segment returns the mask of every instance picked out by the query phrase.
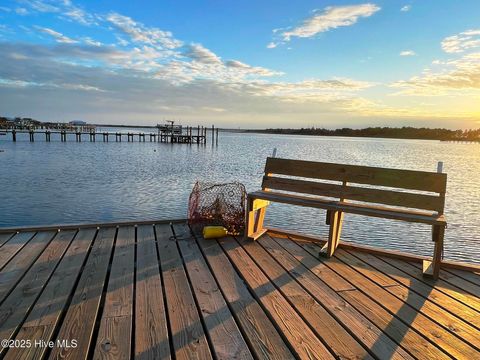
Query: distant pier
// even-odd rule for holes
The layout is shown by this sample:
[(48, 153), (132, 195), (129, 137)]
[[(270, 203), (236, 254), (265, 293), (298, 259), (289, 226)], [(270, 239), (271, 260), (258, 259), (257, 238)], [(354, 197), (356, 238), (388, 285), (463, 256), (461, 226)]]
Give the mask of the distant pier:
[[(2, 132), (11, 136), (12, 141), (16, 143), (18, 134), (29, 134), (29, 142), (35, 142), (36, 139), (43, 139), (47, 142), (51, 142), (52, 136), (59, 138), (61, 142), (67, 142), (67, 140), (78, 142), (86, 141), (93, 142), (100, 141), (107, 142), (111, 141), (116, 142), (120, 142), (124, 141), (129, 142), (156, 142), (167, 143), (198, 144), (207, 144), (210, 140), (212, 144), (218, 144), (219, 129), (214, 126), (210, 128), (203, 126), (192, 127), (190, 126), (183, 127), (179, 125), (157, 125), (158, 131), (149, 133), (139, 132), (121, 132), (103, 131), (99, 132), (94, 129), (89, 131), (79, 130), (72, 131), (62, 130), (52, 130), (48, 129), (44, 130), (26, 130), (8, 129)], [(210, 136), (206, 135), (210, 132)]]

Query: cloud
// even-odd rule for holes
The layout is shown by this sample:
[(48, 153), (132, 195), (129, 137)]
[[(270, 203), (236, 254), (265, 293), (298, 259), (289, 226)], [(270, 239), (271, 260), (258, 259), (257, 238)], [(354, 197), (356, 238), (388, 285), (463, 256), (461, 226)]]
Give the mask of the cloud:
[(77, 41), (70, 38), (64, 35), (49, 28), (46, 28), (38, 26), (33, 26), (37, 29), (43, 33), (44, 33), (53, 37), (57, 42), (62, 43), (77, 43)]
[(203, 110), (210, 112), (225, 112), (226, 110), (227, 109), (213, 107), (205, 106), (203, 106), (202, 109)]
[(86, 25), (91, 25), (96, 24), (95, 16), (86, 12), (82, 9), (78, 8), (79, 7), (70, 6), (67, 10), (63, 12), (63, 16), (69, 18), (69, 19), (81, 24)]
[(243, 86), (243, 91), (247, 92), (254, 95), (259, 95), (274, 96), (289, 101), (301, 101), (319, 99), (338, 99), (343, 98), (349, 94), (374, 86), (376, 84), (367, 82), (344, 78), (337, 78), (329, 80), (314, 79), (297, 82), (252, 82)]
[(269, 49), (275, 48), (279, 45), (278, 44), (274, 42), (271, 42), (265, 46)]
[(132, 41), (141, 43), (145, 43), (162, 47), (166, 49), (175, 49), (181, 47), (183, 44), (180, 40), (174, 39), (171, 32), (165, 31), (152, 27), (147, 27), (141, 23), (134, 21), (132, 18), (113, 12), (104, 18), (113, 25), (116, 29), (129, 36)]
[(54, 13), (60, 12), (62, 8), (58, 7), (63, 3), (59, 2), (44, 0), (21, 0), (21, 3), (33, 10), (35, 11), (47, 13), (49, 12)]
[(69, 0), (55, 1), (57, 0), (17, 0), (26, 7), (28, 7), (28, 10), (24, 8), (25, 14), (32, 12), (51, 13), (57, 14), (59, 18), (76, 22), (83, 25), (88, 25), (88, 26), (97, 24), (96, 15), (87, 12), (81, 8), (75, 5)]
[(311, 17), (303, 21), (301, 25), (290, 30), (284, 31), (281, 34), (284, 41), (290, 41), (292, 37), (298, 37), (305, 38), (314, 36), (319, 33), (329, 31), (329, 30), (344, 26), (350, 26), (356, 23), (360, 17), (369, 17), (381, 9), (376, 4), (366, 3), (366, 4), (343, 6), (336, 6), (326, 7), (323, 12), (317, 12)]
[(411, 10), (411, 5), (407, 5), (403, 6), (400, 10), (402, 12), (407, 12)]
[(264, 77), (276, 76), (283, 75), (283, 72), (275, 71), (262, 67), (251, 66), (237, 60), (229, 60), (224, 64), (230, 69), (234, 69), (240, 73), (246, 75), (244, 76), (251, 75), (255, 75), (259, 76)]
[(186, 49), (183, 54), (188, 57), (196, 61), (207, 64), (218, 64), (222, 63), (221, 59), (215, 54), (211, 51), (200, 44), (191, 44), (186, 47)]
[(399, 55), (402, 56), (414, 56), (417, 54), (412, 50), (403, 50), (405, 51), (401, 51)]
[[(237, 124), (243, 127), (287, 126), (303, 126), (307, 124), (320, 124), (335, 127), (351, 124), (348, 119), (368, 116), (370, 123), (388, 124), (388, 118), (409, 119), (434, 118), (431, 112), (421, 112), (414, 109), (390, 107), (360, 96), (356, 93), (375, 84), (352, 79), (340, 78), (327, 80), (313, 79), (293, 83), (285, 82), (271, 82), (256, 80), (229, 81), (195, 78), (187, 82), (176, 83), (125, 67), (113, 70), (108, 68), (63, 62), (57, 60), (77, 54), (83, 58), (108, 59), (121, 59), (125, 54), (112, 47), (95, 47), (78, 44), (59, 44), (51, 46), (0, 43), (0, 51), (5, 54), (0, 72), (0, 106), (6, 113), (25, 114), (25, 97), (29, 101), (28, 115), (53, 121), (63, 121), (76, 118), (83, 118), (90, 122), (103, 123), (138, 123), (140, 117), (142, 124), (157, 124), (159, 116), (171, 116), (191, 124), (197, 124), (200, 118), (221, 126), (231, 126)], [(250, 66), (233, 60), (226, 69), (236, 71)], [(12, 52), (23, 55), (21, 59), (11, 57)]]
[(0, 24), (0, 36), (2, 32), (3, 33), (12, 33), (12, 29), (6, 25), (4, 24)]
[(28, 96), (31, 115), (49, 113), (48, 118), (53, 118), (52, 111), (62, 116), (75, 113), (83, 114), (85, 118), (92, 114), (106, 122), (115, 120), (110, 115), (127, 121), (144, 114), (146, 119), (155, 120), (159, 113), (196, 119), (199, 113), (208, 116), (220, 116), (223, 121), (234, 121), (235, 117), (242, 118), (250, 114), (257, 116), (296, 118), (302, 113), (317, 117), (321, 114), (340, 113), (351, 107), (350, 103), (356, 97), (355, 93), (372, 85), (366, 82), (340, 78), (327, 80), (313, 79), (293, 83), (263, 81), (262, 76), (274, 74), (271, 70), (253, 66), (237, 60), (230, 60), (221, 63), (207, 64), (196, 61), (188, 62), (176, 59), (164, 64), (155, 62), (149, 71), (137, 63), (144, 65), (156, 56), (154, 50), (123, 51), (111, 46), (89, 46), (85, 44), (60, 43), (55, 45), (11, 44), (0, 43), (0, 50), (5, 57), (0, 71), (0, 106), (8, 105), (9, 111), (15, 111), (24, 97)]
[(242, 62), (235, 60), (230, 60), (226, 62), (226, 65), (233, 68), (248, 69), (249, 69), (252, 67)]
[(480, 29), (472, 29), (452, 36), (446, 37), (441, 44), (443, 50), (448, 53), (460, 53), (470, 49), (480, 47)]
[(118, 36), (116, 36), (117, 40), (119, 45), (124, 46), (128, 46), (129, 44), (130, 43), (126, 40)]
[[(400, 90), (396, 95), (430, 96), (449, 95), (464, 96), (468, 94), (475, 94), (480, 95), (480, 53), (473, 53), (465, 55), (459, 59), (447, 61), (443, 63), (443, 67), (434, 72), (427, 68), (421, 75), (413, 77), (408, 80), (397, 81), (390, 86)], [(441, 65), (440, 63), (435, 65)]]
[(97, 41), (89, 37), (84, 37), (83, 36), (82, 41), (88, 45), (94, 46), (98, 46), (97, 47), (104, 45), (101, 43), (103, 42)]
[(6, 12), (10, 13), (8, 12), (11, 12), (11, 9), (7, 7), (1, 6), (0, 7), (0, 11)]
[(21, 8), (16, 8), (15, 10), (16, 14), (23, 16), (28, 15), (29, 13), (27, 9), (23, 8), (19, 7)]

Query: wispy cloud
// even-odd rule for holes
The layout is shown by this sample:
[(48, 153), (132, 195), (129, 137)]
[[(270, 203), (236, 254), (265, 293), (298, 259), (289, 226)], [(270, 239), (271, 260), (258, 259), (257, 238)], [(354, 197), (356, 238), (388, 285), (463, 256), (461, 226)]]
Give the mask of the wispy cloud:
[(57, 42), (62, 43), (67, 43), (71, 44), (72, 43), (77, 43), (78, 41), (72, 39), (60, 33), (49, 28), (46, 28), (38, 26), (33, 26), (37, 29), (43, 33), (53, 37)]
[(20, 0), (20, 1), (23, 5), (28, 6), (31, 10), (40, 12), (45, 13), (56, 13), (61, 11), (61, 6), (67, 3), (65, 3), (61, 1), (39, 0)]
[(403, 6), (400, 10), (402, 12), (407, 12), (411, 10), (411, 5), (407, 5)]
[(431, 96), (448, 95), (453, 95), (464, 96), (467, 94), (475, 94), (480, 95), (480, 53), (474, 53), (465, 55), (459, 59), (452, 60), (442, 63), (435, 63), (442, 66), (434, 71), (430, 69), (426, 69), (421, 75), (413, 77), (408, 80), (397, 81), (390, 86), (397, 89), (399, 89), (398, 95)]
[(269, 42), (271, 43), (268, 43), (266, 47), (269, 49), (275, 48), (279, 45), (278, 44), (274, 42)]
[(400, 56), (414, 56), (417, 54), (412, 50), (404, 50), (399, 53)]
[(452, 36), (446, 37), (441, 44), (443, 50), (448, 53), (460, 53), (470, 49), (480, 47), (480, 29), (472, 29)]
[(339, 27), (350, 26), (356, 23), (359, 19), (371, 16), (381, 9), (376, 4), (366, 3), (366, 4), (343, 6), (335, 6), (327, 7), (322, 11), (316, 11), (313, 16), (310, 17), (303, 21), (302, 24), (290, 30), (283, 31), (281, 34), (283, 41), (290, 41), (292, 37), (308, 38), (316, 35)]
[(112, 12), (104, 18), (113, 25), (116, 29), (129, 36), (132, 41), (137, 42), (160, 46), (167, 49), (174, 49), (182, 46), (184, 43), (174, 38), (171, 32), (152, 27), (148, 27), (138, 22), (127, 16)]
[(186, 51), (182, 54), (192, 59), (201, 63), (210, 64), (220, 64), (222, 61), (217, 55), (208, 49), (204, 47), (200, 44), (191, 44), (186, 47)]
[(83, 25), (92, 25), (97, 23), (97, 20), (95, 15), (87, 13), (87, 12), (80, 8), (74, 6), (70, 4), (70, 6), (62, 12), (62, 16), (63, 16), (75, 22), (79, 23)]
[(374, 83), (345, 78), (336, 78), (329, 80), (314, 79), (297, 82), (272, 82), (268, 83), (262, 82), (254, 82), (245, 86), (243, 90), (256, 95), (263, 95), (274, 96), (289, 101), (295, 100), (302, 101), (317, 99), (339, 99), (348, 97), (350, 93), (369, 88), (375, 85)]
[(19, 15), (24, 16), (29, 14), (28, 10), (25, 8), (20, 7), (15, 9), (15, 13)]
[(97, 19), (95, 14), (89, 13), (69, 0), (16, 0), (24, 6), (16, 10), (18, 14), (18, 11), (24, 12), (20, 15), (25, 15), (28, 13), (56, 13), (59, 18), (75, 22), (80, 24), (89, 26), (97, 24)]

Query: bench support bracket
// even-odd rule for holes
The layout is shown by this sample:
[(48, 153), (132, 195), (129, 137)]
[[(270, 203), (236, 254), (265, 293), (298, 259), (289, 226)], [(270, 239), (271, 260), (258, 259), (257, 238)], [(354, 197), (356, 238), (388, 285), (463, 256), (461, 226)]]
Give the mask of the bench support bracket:
[(263, 228), (263, 224), (266, 212), (266, 208), (270, 203), (269, 201), (260, 199), (256, 199), (248, 198), (247, 203), (246, 239), (255, 240), (262, 236), (268, 230)]
[(333, 256), (334, 253), (339, 244), (342, 227), (344, 213), (341, 211), (336, 211), (328, 210), (327, 213), (327, 224), (330, 225), (329, 229), (329, 233), (328, 242), (325, 244), (320, 252), (321, 256), (329, 257)]
[(426, 277), (430, 277), (434, 279), (438, 279), (440, 272), (441, 262), (443, 255), (443, 249), (445, 229), (445, 225), (432, 225), (432, 239), (434, 242), (434, 252), (433, 256), (432, 261), (424, 260), (423, 263), (423, 275)]

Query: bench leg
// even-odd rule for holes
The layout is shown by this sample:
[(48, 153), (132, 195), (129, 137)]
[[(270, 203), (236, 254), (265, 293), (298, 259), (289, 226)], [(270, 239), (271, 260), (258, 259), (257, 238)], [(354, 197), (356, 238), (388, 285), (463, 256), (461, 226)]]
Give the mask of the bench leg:
[(337, 222), (336, 239), (335, 244), (335, 248), (338, 247), (338, 246), (340, 239), (342, 228), (343, 223), (344, 213), (343, 211), (339, 211), (338, 216)]
[(245, 235), (245, 239), (249, 238), (254, 232), (255, 220), (255, 212), (251, 209), (253, 209), (253, 199), (248, 198), (247, 201), (246, 218)]
[(325, 244), (320, 252), (321, 256), (329, 257), (333, 256), (334, 252), (338, 245), (340, 236), (343, 217), (343, 213), (338, 211), (329, 211), (328, 214), (329, 214), (328, 223), (330, 225), (329, 229), (329, 233), (328, 242)]
[(424, 260), (423, 263), (423, 275), (435, 279), (439, 277), (441, 262), (443, 255), (444, 236), (445, 232), (445, 226), (441, 225), (432, 225), (432, 239), (434, 242), (434, 252), (433, 256), (432, 261)]
[(255, 199), (250, 199), (250, 197), (247, 201), (247, 207), (246, 230), (246, 239), (255, 240), (264, 234), (267, 230), (263, 228), (263, 224), (265, 216), (266, 210), (266, 206), (268, 206), (268, 202), (263, 201), (258, 209), (255, 203)]

